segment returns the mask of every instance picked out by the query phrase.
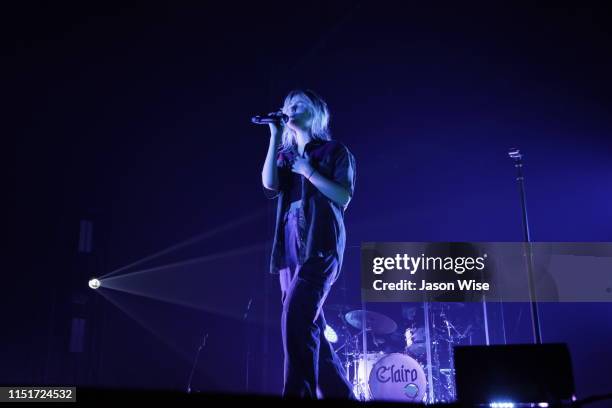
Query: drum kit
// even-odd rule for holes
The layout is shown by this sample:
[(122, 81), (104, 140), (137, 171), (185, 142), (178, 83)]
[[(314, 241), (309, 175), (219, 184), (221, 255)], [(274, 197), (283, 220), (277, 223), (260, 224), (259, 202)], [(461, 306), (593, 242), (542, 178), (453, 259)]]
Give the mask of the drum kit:
[(355, 309), (340, 305), (330, 305), (326, 308), (335, 310), (340, 318), (341, 329), (337, 332), (328, 325), (325, 337), (336, 346), (336, 351), (344, 360), (347, 378), (352, 383), (355, 396), (362, 401), (377, 400), (415, 402), (449, 402), (455, 400), (454, 383), (454, 370), (452, 362), (452, 346), (460, 343), (470, 335), (471, 327), (460, 332), (448, 317), (448, 309), (436, 306), (436, 310), (429, 310), (429, 324), (416, 325), (418, 307), (404, 308), (400, 325), (385, 314), (369, 310)]

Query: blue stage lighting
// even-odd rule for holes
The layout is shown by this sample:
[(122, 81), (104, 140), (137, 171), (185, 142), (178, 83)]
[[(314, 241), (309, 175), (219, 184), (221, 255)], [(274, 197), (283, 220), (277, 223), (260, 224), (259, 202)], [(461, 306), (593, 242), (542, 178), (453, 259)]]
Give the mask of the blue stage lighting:
[(327, 325), (326, 326), (324, 331), (324, 335), (327, 340), (331, 343), (335, 343), (338, 341), (338, 337), (337, 334), (331, 326)]
[(492, 402), (489, 404), (490, 408), (514, 408), (515, 406), (515, 404), (511, 402)]

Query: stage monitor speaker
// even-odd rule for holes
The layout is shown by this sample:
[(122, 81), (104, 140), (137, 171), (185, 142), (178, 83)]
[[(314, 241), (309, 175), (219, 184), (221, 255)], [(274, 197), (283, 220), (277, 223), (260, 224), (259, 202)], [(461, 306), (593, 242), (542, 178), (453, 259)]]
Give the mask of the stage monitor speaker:
[(459, 346), (454, 348), (454, 358), (456, 374), (457, 400), (463, 404), (490, 404), (494, 402), (533, 403), (545, 402), (552, 403), (571, 400), (575, 392), (571, 361), (569, 351), (565, 344), (521, 345)]

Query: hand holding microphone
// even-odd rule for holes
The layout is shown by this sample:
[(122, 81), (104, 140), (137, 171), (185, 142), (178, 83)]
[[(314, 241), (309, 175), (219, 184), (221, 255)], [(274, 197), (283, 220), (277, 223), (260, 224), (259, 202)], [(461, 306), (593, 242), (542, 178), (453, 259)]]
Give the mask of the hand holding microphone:
[(252, 117), (251, 121), (255, 124), (269, 124), (274, 123), (272, 124), (282, 123), (286, 123), (289, 118), (287, 115), (283, 114), (282, 110), (278, 110), (280, 111), (270, 113), (266, 115), (259, 115)]
[(281, 112), (283, 111), (281, 110), (274, 112), (272, 112), (266, 115), (261, 115), (255, 116), (251, 118), (252, 123), (257, 124), (268, 124), (271, 132), (271, 136), (274, 137), (282, 135), (282, 133), (284, 126), (289, 119), (289, 117)]

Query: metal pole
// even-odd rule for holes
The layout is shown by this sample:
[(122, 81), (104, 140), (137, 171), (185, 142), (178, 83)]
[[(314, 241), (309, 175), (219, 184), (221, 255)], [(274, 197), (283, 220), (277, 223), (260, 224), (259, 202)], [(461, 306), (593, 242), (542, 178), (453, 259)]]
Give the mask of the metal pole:
[(203, 337), (202, 341), (196, 353), (188, 381), (187, 387), (186, 389), (187, 393), (191, 393), (191, 387), (194, 373), (198, 363), (200, 354), (203, 347), (205, 347), (208, 336), (208, 333), (205, 333)]
[(529, 293), (533, 335), (535, 344), (542, 344), (541, 326), (537, 301), (533, 276), (533, 257), (526, 205), (526, 198), (523, 169), (522, 156), (518, 148), (511, 148), (508, 154), (513, 161), (517, 170), (517, 175), (516, 179), (518, 183), (521, 203), (523, 232), (525, 246)]
[[(367, 401), (371, 396), (369, 388), (369, 379), (367, 374), (369, 369), (368, 365), (370, 364), (368, 357), (367, 332), (367, 320), (366, 315), (367, 311), (365, 302), (362, 295), (362, 300), (361, 304), (362, 308), (362, 357), (364, 365), (364, 382), (363, 389), (359, 390), (361, 391), (360, 399), (363, 401)], [(357, 375), (360, 375), (359, 371), (357, 371)]]
[(430, 308), (429, 302), (426, 298), (424, 301), (424, 313), (425, 333), (426, 351), (427, 357), (428, 393), (428, 403), (434, 403), (435, 399), (433, 383), (432, 354), (431, 344), (430, 321)]
[(245, 328), (245, 347), (246, 351), (245, 356), (245, 391), (247, 394), (250, 390), (250, 384), (249, 380), (250, 370), (250, 362), (251, 350), (250, 345), (251, 341), (250, 337), (250, 326), (248, 321), (247, 321), (252, 303), (254, 299), (251, 297), (248, 302), (246, 309), (243, 315), (243, 321)]

